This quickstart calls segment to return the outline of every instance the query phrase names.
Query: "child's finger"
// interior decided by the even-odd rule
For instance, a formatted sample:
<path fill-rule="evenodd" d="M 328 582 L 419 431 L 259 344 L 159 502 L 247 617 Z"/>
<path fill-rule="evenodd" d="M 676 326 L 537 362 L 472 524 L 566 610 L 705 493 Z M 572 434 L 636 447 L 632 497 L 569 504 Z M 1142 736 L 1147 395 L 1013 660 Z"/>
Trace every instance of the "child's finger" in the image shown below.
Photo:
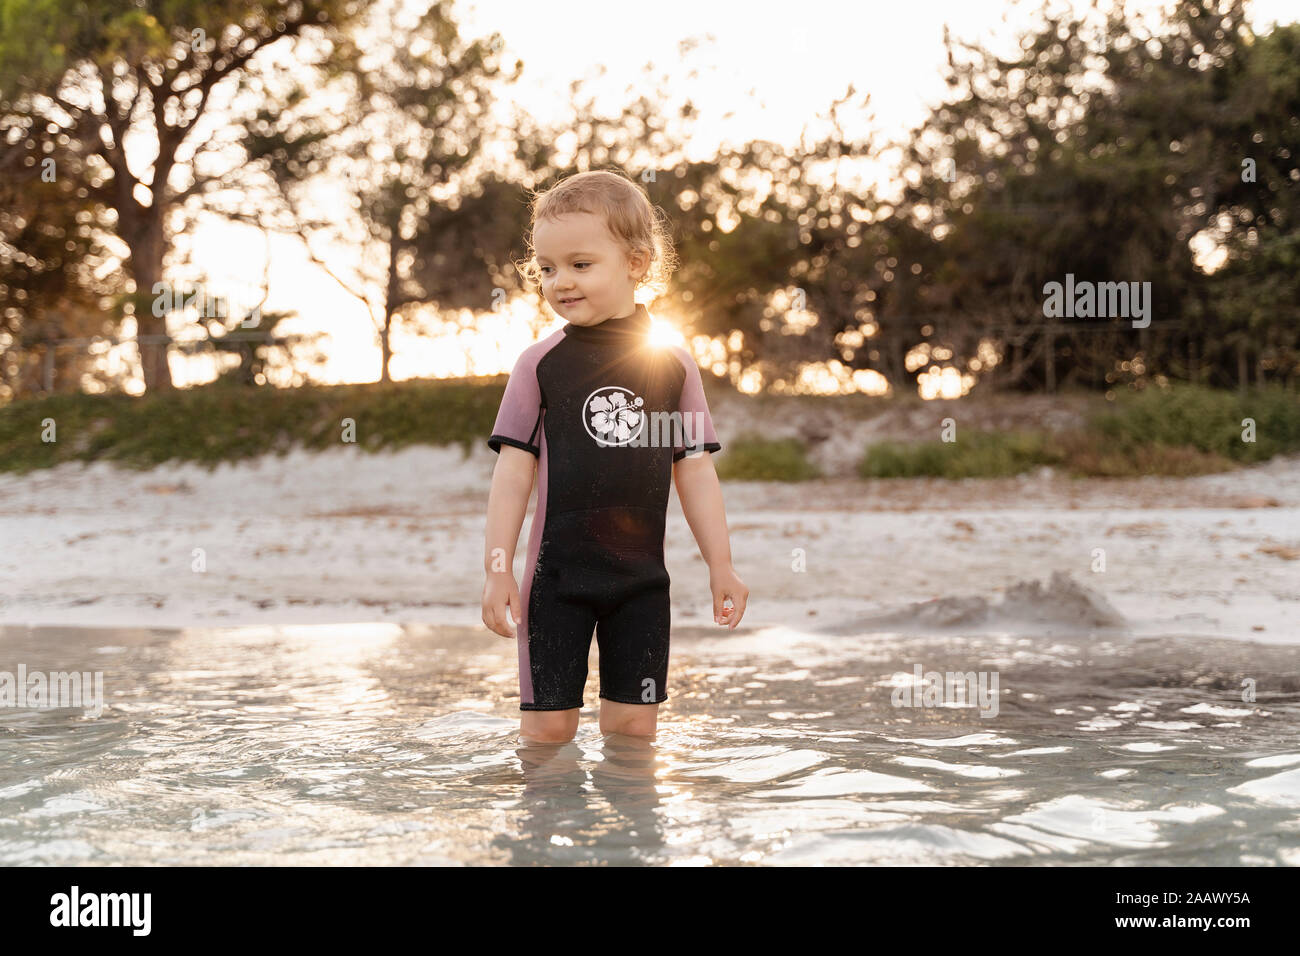
<path fill-rule="evenodd" d="M 484 617 L 485 623 L 492 632 L 503 637 L 509 637 L 505 620 L 505 613 L 506 605 L 494 603 L 487 608 Z"/>
<path fill-rule="evenodd" d="M 736 604 L 730 619 L 729 623 L 732 630 L 738 625 L 744 613 L 746 605 L 746 599 L 742 597 Z"/>
<path fill-rule="evenodd" d="M 510 623 L 506 618 L 506 608 L 511 605 L 508 601 L 503 601 L 493 608 L 493 630 L 503 637 L 510 637 Z"/>
<path fill-rule="evenodd" d="M 509 598 L 509 606 L 511 617 L 512 625 L 509 630 L 509 636 L 513 638 L 517 636 L 517 626 L 521 616 L 521 608 L 522 604 L 520 596 L 516 589 L 512 589 Z"/>

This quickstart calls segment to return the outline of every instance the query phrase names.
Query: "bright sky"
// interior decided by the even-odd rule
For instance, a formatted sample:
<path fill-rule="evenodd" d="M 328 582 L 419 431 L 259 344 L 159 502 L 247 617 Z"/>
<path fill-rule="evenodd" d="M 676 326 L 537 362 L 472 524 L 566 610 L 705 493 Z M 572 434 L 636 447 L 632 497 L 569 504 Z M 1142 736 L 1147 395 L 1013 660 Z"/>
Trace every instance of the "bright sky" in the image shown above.
<path fill-rule="evenodd" d="M 758 138 L 792 143 L 806 124 L 815 136 L 814 116 L 854 84 L 858 95 L 870 91 L 874 123 L 861 116 L 861 133 L 874 126 L 883 137 L 900 137 L 942 96 L 943 26 L 949 24 L 955 37 L 1001 45 L 1011 42 L 1039 4 L 996 0 L 913 0 L 907 4 L 869 0 L 806 0 L 794 9 L 787 3 L 708 4 L 693 0 L 658 0 L 651 6 L 587 2 L 504 0 L 468 4 L 463 0 L 454 7 L 464 37 L 501 33 L 507 43 L 501 62 L 525 61 L 523 79 L 511 88 L 519 106 L 544 123 L 564 123 L 571 81 L 585 79 L 584 88 L 601 94 L 595 108 L 610 113 L 632 96 L 624 88 L 645 83 L 642 66 L 654 63 L 653 82 L 663 77 L 673 106 L 689 97 L 702 114 L 692 144 L 694 156 L 706 156 L 719 142 Z M 328 363 L 310 374 L 325 383 L 377 381 L 380 346 L 365 307 L 306 259 L 299 241 L 276 236 L 271 240 L 271 294 L 266 309 L 296 308 L 302 318 L 281 324 L 283 331 L 327 331 Z M 394 338 L 393 378 L 485 374 L 509 370 L 520 350 L 533 339 L 527 324 L 529 306 L 510 314 L 490 316 L 435 340 Z M 214 285 L 262 276 L 267 245 L 264 237 L 251 229 L 207 219 L 191 234 L 194 260 L 211 271 Z M 1300 16 L 1297 0 L 1254 0 L 1255 30 Z M 173 369 L 178 384 L 208 381 L 215 373 L 210 361 L 174 358 Z M 357 261 L 355 250 L 317 250 L 344 271 Z M 1129 9 L 1155 10 L 1161 3 L 1129 1 Z M 690 38 L 699 44 L 682 55 L 681 44 Z"/>

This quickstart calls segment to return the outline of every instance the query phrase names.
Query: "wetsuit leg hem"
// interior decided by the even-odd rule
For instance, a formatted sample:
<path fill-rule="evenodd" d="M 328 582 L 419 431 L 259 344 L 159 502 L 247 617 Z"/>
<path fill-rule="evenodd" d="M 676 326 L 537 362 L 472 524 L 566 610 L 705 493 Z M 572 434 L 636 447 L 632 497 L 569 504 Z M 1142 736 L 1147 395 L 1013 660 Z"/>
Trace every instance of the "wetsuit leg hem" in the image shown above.
<path fill-rule="evenodd" d="M 665 702 L 668 698 L 666 694 L 652 701 L 645 701 L 641 699 L 630 700 L 619 697 L 607 695 L 602 693 L 598 696 L 602 699 L 609 700 L 613 702 L 628 704 L 638 704 L 643 705 L 652 703 L 657 704 Z"/>
<path fill-rule="evenodd" d="M 546 704 L 520 704 L 519 709 L 523 711 L 554 711 L 576 709 L 581 709 L 585 706 L 583 701 L 571 704 L 556 705 Z"/>

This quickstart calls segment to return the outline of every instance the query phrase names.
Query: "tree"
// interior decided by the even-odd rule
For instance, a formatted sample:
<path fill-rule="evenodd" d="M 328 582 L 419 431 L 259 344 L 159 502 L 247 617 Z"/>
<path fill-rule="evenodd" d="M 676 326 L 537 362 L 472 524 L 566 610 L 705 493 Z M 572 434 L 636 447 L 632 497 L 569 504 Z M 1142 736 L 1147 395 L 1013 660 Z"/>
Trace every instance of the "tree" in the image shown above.
<path fill-rule="evenodd" d="M 495 243 L 472 236 L 502 219 L 482 216 L 486 207 L 499 207 L 503 196 L 494 189 L 483 203 L 484 193 L 472 183 L 487 130 L 493 83 L 502 73 L 494 58 L 503 45 L 499 34 L 466 44 L 461 39 L 448 4 L 438 3 L 423 11 L 409 27 L 401 23 L 405 11 L 381 4 L 370 7 L 364 53 L 351 37 L 340 51 L 337 67 L 317 94 L 297 84 L 285 97 L 291 109 L 262 109 L 249 127 L 242 143 L 251 161 L 266 169 L 288 214 L 288 228 L 298 234 L 314 260 L 346 290 L 366 304 L 374 320 L 381 349 L 380 381 L 390 381 L 391 337 L 395 322 L 409 306 L 431 303 L 489 309 L 495 301 L 485 264 Z M 309 208 L 308 194 L 323 174 L 346 183 L 348 207 L 356 212 L 359 223 L 347 223 Z M 338 117 L 319 117 L 319 103 L 337 87 L 345 88 L 347 98 Z M 329 241 L 358 249 L 345 266 L 312 249 Z M 509 83 L 519 78 L 519 61 Z"/>
<path fill-rule="evenodd" d="M 9 400 L 39 393 L 76 390 L 93 371 L 90 352 L 58 347 L 57 340 L 88 338 L 113 332 L 112 323 L 103 319 L 104 300 L 123 291 L 119 272 L 104 267 L 113 254 L 100 243 L 105 223 L 97 222 L 94 202 L 77 196 L 74 183 L 54 177 L 49 165 L 46 174 L 32 181 L 0 167 L 0 399 Z"/>
<path fill-rule="evenodd" d="M 237 185 L 244 163 L 228 163 L 220 174 L 201 171 L 200 157 L 217 156 L 221 137 L 196 135 L 218 88 L 227 78 L 241 84 L 255 56 L 273 45 L 312 31 L 323 35 L 340 28 L 356 15 L 356 4 L 345 0 L 273 2 L 175 2 L 145 5 L 133 0 L 105 0 L 91 4 L 61 0 L 8 0 L 0 46 L 0 109 L 8 132 L 0 144 L 0 168 L 15 171 L 25 184 L 36 181 L 46 157 L 54 160 L 58 177 L 76 184 L 77 195 L 112 213 L 114 231 L 130 251 L 125 265 L 135 286 L 129 311 L 135 318 L 146 389 L 171 389 L 166 316 L 155 316 L 151 307 L 156 284 L 162 282 L 173 226 L 171 214 L 192 197 L 205 197 L 216 188 Z M 148 166 L 128 163 L 126 141 L 143 134 L 153 141 L 156 155 Z"/>
<path fill-rule="evenodd" d="M 1212 200 L 1207 205 L 1204 227 L 1225 247 L 1226 263 L 1209 279 L 1208 310 L 1221 319 L 1224 331 L 1219 363 L 1233 365 L 1237 384 L 1244 388 L 1251 379 L 1250 357 L 1254 355 L 1254 380 L 1260 385 L 1271 374 L 1293 384 L 1300 371 L 1300 24 L 1291 24 L 1243 44 L 1241 68 L 1235 72 L 1231 101 L 1224 113 L 1217 162 L 1213 165 Z"/>
<path fill-rule="evenodd" d="M 1257 44 L 1246 22 L 1244 0 L 1180 0 L 1155 28 L 1117 8 L 1103 18 L 1041 12 L 1039 24 L 1020 40 L 1020 53 L 1009 57 L 964 44 L 961 56 L 950 43 L 949 78 L 953 93 L 913 135 L 906 167 L 912 182 L 900 211 L 928 224 L 937 238 L 934 267 L 943 274 L 942 301 L 965 318 L 966 334 L 956 342 L 960 362 L 972 360 L 975 342 L 988 339 L 1009 356 L 998 379 L 1004 386 L 1051 386 L 1057 377 L 1099 387 L 1154 374 L 1195 379 L 1225 375 L 1231 352 L 1269 341 L 1269 363 L 1285 362 L 1295 335 L 1285 270 L 1294 257 L 1284 236 L 1295 231 L 1298 78 L 1294 28 L 1284 28 Z M 1052 327 L 1042 314 L 1043 286 L 1069 273 L 1084 281 L 1150 281 L 1155 309 L 1149 329 L 1132 330 L 1124 320 Z M 1213 233 L 1242 263 L 1211 281 L 1196 264 L 1192 237 Z M 1260 184 L 1243 183 L 1242 160 L 1260 153 Z M 1248 274 L 1251 306 L 1239 295 L 1248 286 L 1230 281 Z"/>
<path fill-rule="evenodd" d="M 806 129 L 795 147 L 760 140 L 722 149 L 705 162 L 684 163 L 663 179 L 664 202 L 678 224 L 682 269 L 672 289 L 675 308 L 700 315 L 696 330 L 727 341 L 724 364 L 756 374 L 747 387 L 799 389 L 804 368 L 834 358 L 859 369 L 876 364 L 869 350 L 840 345 L 843 333 L 856 334 L 873 316 L 872 267 L 883 235 L 873 221 L 878 205 L 873 196 L 853 183 L 841 183 L 841 171 L 877 151 L 871 136 L 853 137 L 845 132 L 844 114 L 867 113 L 871 97 L 850 87 L 815 118 L 823 122 L 820 133 Z"/>

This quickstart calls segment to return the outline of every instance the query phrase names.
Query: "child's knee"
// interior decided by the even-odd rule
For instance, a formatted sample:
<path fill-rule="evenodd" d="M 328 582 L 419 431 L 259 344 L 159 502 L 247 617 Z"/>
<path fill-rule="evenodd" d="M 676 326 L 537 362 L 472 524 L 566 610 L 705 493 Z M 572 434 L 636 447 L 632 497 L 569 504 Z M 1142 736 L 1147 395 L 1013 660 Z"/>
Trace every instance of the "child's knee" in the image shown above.
<path fill-rule="evenodd" d="M 556 711 L 526 711 L 521 714 L 521 734 L 538 742 L 559 743 L 570 741 L 575 736 L 579 721 L 579 710 L 575 709 Z"/>

